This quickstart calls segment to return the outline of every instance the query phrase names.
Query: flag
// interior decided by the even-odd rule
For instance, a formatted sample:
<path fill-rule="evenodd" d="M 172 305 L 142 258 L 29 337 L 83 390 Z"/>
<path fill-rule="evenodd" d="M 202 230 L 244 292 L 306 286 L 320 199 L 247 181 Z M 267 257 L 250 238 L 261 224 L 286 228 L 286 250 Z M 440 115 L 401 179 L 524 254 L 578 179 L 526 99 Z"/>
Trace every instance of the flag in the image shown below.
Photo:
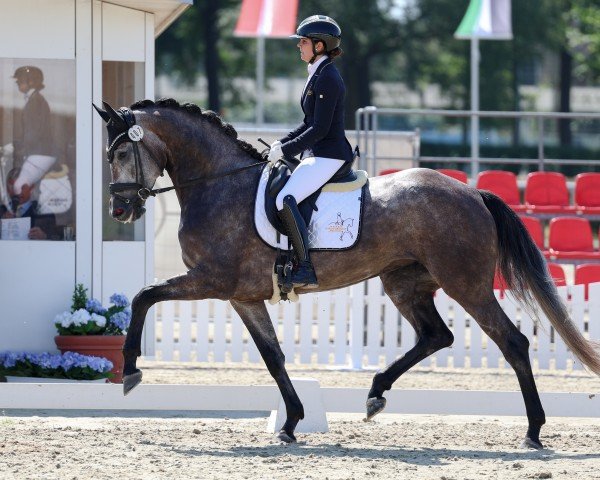
<path fill-rule="evenodd" d="M 243 0 L 239 18 L 233 34 L 239 37 L 254 37 L 285 38 L 295 33 L 297 20 L 298 0 Z"/>
<path fill-rule="evenodd" d="M 474 39 L 474 38 L 486 40 L 511 40 L 513 37 L 512 33 L 511 10 L 511 0 L 471 0 L 466 13 L 454 35 L 458 39 Z"/>

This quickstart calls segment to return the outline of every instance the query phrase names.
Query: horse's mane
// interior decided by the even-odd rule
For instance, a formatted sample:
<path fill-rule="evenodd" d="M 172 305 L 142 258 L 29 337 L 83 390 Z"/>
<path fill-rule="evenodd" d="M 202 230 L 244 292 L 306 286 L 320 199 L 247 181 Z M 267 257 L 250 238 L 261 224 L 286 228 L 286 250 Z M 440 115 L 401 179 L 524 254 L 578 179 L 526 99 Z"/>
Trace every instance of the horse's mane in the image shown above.
<path fill-rule="evenodd" d="M 203 118 L 219 128 L 228 136 L 232 138 L 241 149 L 252 157 L 258 160 L 263 160 L 261 153 L 256 150 L 252 145 L 245 141 L 238 138 L 238 133 L 232 125 L 223 121 L 216 113 L 210 110 L 202 111 L 200 107 L 192 103 L 187 103 L 181 104 L 177 101 L 171 98 L 164 98 L 156 101 L 148 100 L 143 100 L 136 102 L 129 107 L 133 110 L 136 109 L 143 109 L 149 107 L 155 107 L 173 109 L 186 112 L 186 113 Z"/>

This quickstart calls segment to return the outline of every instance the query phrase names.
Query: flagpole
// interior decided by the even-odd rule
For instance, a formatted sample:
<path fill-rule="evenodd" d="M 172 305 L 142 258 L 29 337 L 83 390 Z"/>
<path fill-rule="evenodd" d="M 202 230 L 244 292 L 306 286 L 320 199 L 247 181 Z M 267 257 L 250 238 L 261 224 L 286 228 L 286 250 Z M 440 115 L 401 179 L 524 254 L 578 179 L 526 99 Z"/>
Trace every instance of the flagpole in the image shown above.
<path fill-rule="evenodd" d="M 265 62 L 265 38 L 262 34 L 257 37 L 257 50 L 256 73 L 257 83 L 256 96 L 256 122 L 258 127 L 262 127 L 264 122 L 264 106 L 263 102 L 264 92 Z"/>
<path fill-rule="evenodd" d="M 471 39 L 471 126 L 471 156 L 472 160 L 471 171 L 471 178 L 476 178 L 479 172 L 479 90 L 479 64 L 480 60 L 479 49 L 479 40 L 476 36 Z"/>

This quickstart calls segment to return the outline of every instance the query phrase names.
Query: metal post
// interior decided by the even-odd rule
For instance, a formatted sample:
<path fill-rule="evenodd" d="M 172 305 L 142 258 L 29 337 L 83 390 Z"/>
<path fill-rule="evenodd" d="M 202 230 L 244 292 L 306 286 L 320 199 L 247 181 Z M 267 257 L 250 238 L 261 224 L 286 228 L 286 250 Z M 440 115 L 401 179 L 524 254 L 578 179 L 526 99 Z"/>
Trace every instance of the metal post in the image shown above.
<path fill-rule="evenodd" d="M 372 173 L 375 177 L 378 171 L 377 168 L 377 142 L 378 120 L 378 115 L 377 108 L 373 106 L 373 111 L 372 116 L 373 114 L 372 127 L 372 136 L 373 134 L 372 140 L 373 142 L 372 155 L 373 163 L 372 161 L 373 168 Z"/>
<path fill-rule="evenodd" d="M 412 168 L 420 167 L 418 158 L 420 157 L 420 128 L 416 126 L 413 138 Z"/>
<path fill-rule="evenodd" d="M 360 108 L 355 111 L 355 122 L 356 140 L 356 144 L 358 147 L 361 155 L 360 155 L 357 167 L 362 170 L 365 170 L 364 164 L 364 160 L 363 155 L 364 157 L 363 146 L 361 141 L 362 133 L 363 133 L 362 128 L 361 120 L 363 119 L 363 115 L 364 109 Z"/>
<path fill-rule="evenodd" d="M 479 63 L 480 59 L 479 52 L 479 38 L 472 38 L 471 41 L 471 123 L 471 156 L 472 160 L 471 171 L 471 177 L 476 179 L 479 172 Z"/>
<path fill-rule="evenodd" d="M 257 51 L 256 74 L 257 83 L 256 87 L 256 123 L 259 128 L 263 126 L 264 120 L 264 88 L 265 66 L 265 36 L 257 36 Z"/>
<path fill-rule="evenodd" d="M 538 119 L 538 171 L 544 171 L 544 118 L 540 116 Z"/>
<path fill-rule="evenodd" d="M 369 130 L 370 120 L 369 107 L 365 107 L 363 110 L 363 127 L 362 125 L 364 140 L 364 151 L 360 153 L 363 155 L 363 160 L 364 170 L 368 172 L 369 150 Z"/>

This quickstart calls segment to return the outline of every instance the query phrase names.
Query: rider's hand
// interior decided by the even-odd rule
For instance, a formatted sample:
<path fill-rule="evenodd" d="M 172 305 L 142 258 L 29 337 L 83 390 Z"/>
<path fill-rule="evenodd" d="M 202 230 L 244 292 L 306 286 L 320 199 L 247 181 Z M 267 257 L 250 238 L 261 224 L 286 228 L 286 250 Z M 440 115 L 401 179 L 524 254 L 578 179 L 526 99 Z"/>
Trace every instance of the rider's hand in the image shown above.
<path fill-rule="evenodd" d="M 268 161 L 273 165 L 278 160 L 282 157 L 282 145 L 280 141 L 276 141 L 271 144 L 271 145 L 268 157 Z"/>

